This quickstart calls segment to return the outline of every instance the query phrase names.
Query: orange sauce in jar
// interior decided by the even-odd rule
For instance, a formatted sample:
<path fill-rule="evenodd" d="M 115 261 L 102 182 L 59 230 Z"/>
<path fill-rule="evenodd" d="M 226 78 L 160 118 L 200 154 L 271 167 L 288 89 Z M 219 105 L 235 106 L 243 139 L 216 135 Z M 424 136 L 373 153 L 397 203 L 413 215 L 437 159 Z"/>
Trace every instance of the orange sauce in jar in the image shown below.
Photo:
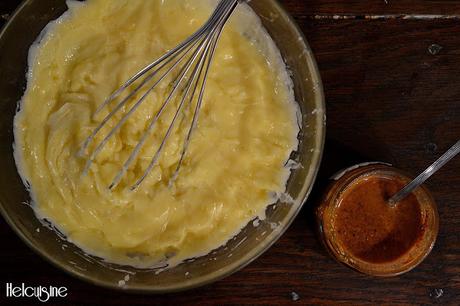
<path fill-rule="evenodd" d="M 388 202 L 389 198 L 405 186 L 412 179 L 404 173 L 388 164 L 378 163 L 369 163 L 354 166 L 334 176 L 316 212 L 316 216 L 319 236 L 326 249 L 334 259 L 360 272 L 376 276 L 392 276 L 407 272 L 422 262 L 434 246 L 438 232 L 439 218 L 434 200 L 429 192 L 424 186 L 420 186 L 410 195 L 392 207 Z"/>
<path fill-rule="evenodd" d="M 398 191 L 404 187 L 405 183 L 395 178 L 391 179 L 374 176 L 357 182 L 345 190 L 336 212 L 335 225 L 338 239 L 343 246 L 356 257 L 369 262 L 380 263 L 395 260 L 410 250 L 418 239 L 423 235 L 424 227 L 422 222 L 420 205 L 415 195 L 411 194 L 393 207 L 388 204 L 388 199 Z"/>

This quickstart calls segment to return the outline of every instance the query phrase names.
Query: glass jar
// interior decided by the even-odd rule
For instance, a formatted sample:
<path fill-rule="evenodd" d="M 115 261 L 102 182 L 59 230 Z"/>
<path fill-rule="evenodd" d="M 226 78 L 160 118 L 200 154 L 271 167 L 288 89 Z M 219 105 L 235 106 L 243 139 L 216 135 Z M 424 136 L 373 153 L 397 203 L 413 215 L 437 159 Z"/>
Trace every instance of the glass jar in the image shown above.
<path fill-rule="evenodd" d="M 394 207 L 382 207 L 382 199 L 380 203 L 380 209 L 376 209 L 372 206 L 373 195 L 383 198 L 383 191 L 366 190 L 367 186 L 373 186 L 379 188 L 383 186 L 393 186 L 388 198 L 411 180 L 406 174 L 388 164 L 380 163 L 368 163 L 357 165 L 340 172 L 331 178 L 331 182 L 316 212 L 319 237 L 327 251 L 338 261 L 360 272 L 376 276 L 395 276 L 409 271 L 423 261 L 433 248 L 438 233 L 439 219 L 435 202 L 427 189 L 422 186 L 418 188 L 410 195 L 412 203 L 418 203 L 416 211 L 404 204 L 398 208 L 399 203 Z M 414 225 L 412 231 L 417 233 L 416 238 L 406 243 L 401 242 L 402 237 L 406 237 L 404 231 L 411 229 L 400 223 L 404 221 Z M 363 242 L 370 245 L 360 249 L 373 250 L 378 259 L 370 259 L 369 252 L 363 253 L 354 252 L 352 246 L 363 246 Z M 388 246 L 391 240 L 405 246 L 399 255 L 393 256 L 396 249 Z M 351 209 L 346 205 L 356 205 L 355 210 Z M 343 223 L 345 212 L 348 219 Z M 344 239 L 346 232 L 348 239 Z M 393 231 L 392 227 L 399 228 Z M 393 234 L 388 234 L 389 229 Z M 414 223 L 414 217 L 418 223 Z"/>

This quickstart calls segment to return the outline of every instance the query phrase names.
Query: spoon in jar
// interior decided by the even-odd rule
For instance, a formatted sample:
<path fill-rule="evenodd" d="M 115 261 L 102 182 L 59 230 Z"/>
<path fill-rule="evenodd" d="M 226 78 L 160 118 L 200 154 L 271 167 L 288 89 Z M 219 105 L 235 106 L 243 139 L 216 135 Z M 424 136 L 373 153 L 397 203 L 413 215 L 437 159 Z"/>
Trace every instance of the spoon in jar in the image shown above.
<path fill-rule="evenodd" d="M 438 159 L 432 164 L 424 171 L 412 181 L 404 187 L 401 190 L 391 197 L 388 201 L 391 206 L 394 206 L 400 201 L 409 195 L 414 189 L 418 187 L 422 184 L 430 177 L 435 173 L 460 152 L 460 140 L 455 144 Z"/>

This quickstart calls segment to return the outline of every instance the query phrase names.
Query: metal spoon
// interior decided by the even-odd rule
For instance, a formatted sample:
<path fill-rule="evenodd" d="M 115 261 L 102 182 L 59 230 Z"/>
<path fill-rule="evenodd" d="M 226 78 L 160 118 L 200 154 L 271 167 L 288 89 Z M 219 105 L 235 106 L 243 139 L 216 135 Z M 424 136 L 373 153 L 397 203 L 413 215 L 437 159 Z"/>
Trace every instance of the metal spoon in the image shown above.
<path fill-rule="evenodd" d="M 432 164 L 424 171 L 412 181 L 390 198 L 388 202 L 391 206 L 395 206 L 397 203 L 409 195 L 414 189 L 418 187 L 422 184 L 430 177 L 460 152 L 460 140 L 454 145 L 438 159 Z"/>

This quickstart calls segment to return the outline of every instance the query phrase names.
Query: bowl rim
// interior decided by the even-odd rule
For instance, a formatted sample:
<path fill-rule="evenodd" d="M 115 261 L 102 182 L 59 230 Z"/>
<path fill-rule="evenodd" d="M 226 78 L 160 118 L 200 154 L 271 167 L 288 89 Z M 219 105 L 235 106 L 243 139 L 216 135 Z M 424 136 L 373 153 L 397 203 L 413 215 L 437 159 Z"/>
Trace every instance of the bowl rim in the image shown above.
<path fill-rule="evenodd" d="M 299 37 L 299 41 L 307 53 L 305 60 L 310 68 L 312 81 L 315 85 L 314 98 L 316 109 L 320 110 L 315 114 L 316 128 L 315 146 L 316 148 L 313 153 L 311 164 L 312 169 L 305 180 L 300 193 L 303 194 L 296 208 L 291 210 L 286 218 L 289 219 L 279 231 L 275 231 L 265 238 L 266 243 L 257 248 L 250 251 L 238 261 L 226 266 L 207 275 L 186 283 L 183 283 L 179 286 L 157 287 L 142 286 L 130 287 L 120 287 L 114 283 L 101 280 L 87 275 L 81 271 L 71 266 L 63 264 L 56 260 L 53 256 L 32 243 L 19 228 L 5 210 L 2 202 L 0 202 L 0 212 L 6 222 L 25 244 L 46 261 L 67 274 L 88 283 L 104 288 L 131 293 L 156 294 L 172 293 L 184 291 L 208 285 L 223 279 L 239 271 L 251 263 L 258 258 L 277 242 L 290 226 L 308 199 L 315 182 L 322 161 L 325 141 L 326 137 L 326 106 L 323 86 L 318 66 L 304 33 L 294 19 L 279 2 L 279 0 L 272 0 L 275 7 L 297 33 Z M 23 10 L 32 0 L 23 0 L 21 4 L 14 10 L 9 19 L 4 25 L 0 31 L 0 41 L 4 36 Z"/>

